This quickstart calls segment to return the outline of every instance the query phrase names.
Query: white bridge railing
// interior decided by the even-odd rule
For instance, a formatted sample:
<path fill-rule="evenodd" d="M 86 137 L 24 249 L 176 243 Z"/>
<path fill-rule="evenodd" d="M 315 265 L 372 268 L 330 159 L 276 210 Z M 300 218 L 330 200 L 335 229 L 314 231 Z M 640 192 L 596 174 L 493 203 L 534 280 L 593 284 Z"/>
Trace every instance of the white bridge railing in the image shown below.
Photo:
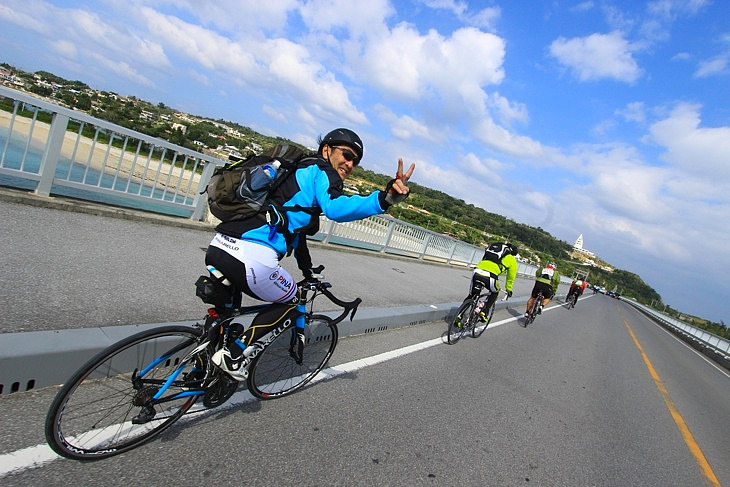
<path fill-rule="evenodd" d="M 8 88 L 0 85 L 0 184 L 31 190 L 42 196 L 59 195 L 201 220 L 208 219 L 206 198 L 201 193 L 216 167 L 227 162 L 168 142 Z M 336 223 L 322 217 L 321 230 L 314 238 L 330 243 L 340 243 L 373 250 L 444 262 L 468 265 L 478 263 L 484 249 L 384 215 L 354 222 Z"/>
<path fill-rule="evenodd" d="M 40 195 L 60 195 L 197 219 L 204 215 L 206 202 L 200 193 L 216 166 L 224 164 L 222 160 L 181 147 L 160 139 L 36 98 L 24 93 L 0 86 L 0 184 L 29 189 Z"/>

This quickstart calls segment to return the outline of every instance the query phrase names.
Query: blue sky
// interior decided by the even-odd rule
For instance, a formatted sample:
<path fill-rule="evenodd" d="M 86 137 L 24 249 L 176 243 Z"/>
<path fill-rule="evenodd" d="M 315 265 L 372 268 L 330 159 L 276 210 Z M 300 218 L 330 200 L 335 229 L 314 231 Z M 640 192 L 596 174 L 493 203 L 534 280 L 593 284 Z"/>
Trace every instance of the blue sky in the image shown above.
<path fill-rule="evenodd" d="M 210 3 L 193 0 L 64 1 L 4 0 L 0 5 L 0 60 L 28 71 L 44 70 L 103 89 L 160 103 L 197 115 L 239 122 L 265 134 L 283 136 L 313 147 L 317 136 L 341 125 L 356 130 L 365 141 L 364 167 L 383 173 L 394 173 L 398 156 L 417 164 L 413 180 L 514 220 L 541 227 L 570 244 L 583 233 L 586 247 L 614 266 L 637 273 L 674 308 L 730 325 L 730 313 L 725 303 L 730 290 L 725 270 L 730 257 L 730 10 L 725 0 L 582 1 L 332 0 L 218 0 Z"/>

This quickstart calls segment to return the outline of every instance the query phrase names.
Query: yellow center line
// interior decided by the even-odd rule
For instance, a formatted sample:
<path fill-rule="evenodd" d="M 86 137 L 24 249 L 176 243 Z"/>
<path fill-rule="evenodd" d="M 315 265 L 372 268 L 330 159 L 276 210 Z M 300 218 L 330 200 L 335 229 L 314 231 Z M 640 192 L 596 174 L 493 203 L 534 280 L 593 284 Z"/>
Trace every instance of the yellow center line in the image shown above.
<path fill-rule="evenodd" d="M 620 311 L 621 317 L 642 357 L 644 362 L 675 422 L 683 438 L 689 449 L 695 458 L 702 472 L 713 486 L 721 487 L 720 483 L 690 431 L 682 416 L 673 402 L 666 387 L 654 368 L 628 322 Z"/>

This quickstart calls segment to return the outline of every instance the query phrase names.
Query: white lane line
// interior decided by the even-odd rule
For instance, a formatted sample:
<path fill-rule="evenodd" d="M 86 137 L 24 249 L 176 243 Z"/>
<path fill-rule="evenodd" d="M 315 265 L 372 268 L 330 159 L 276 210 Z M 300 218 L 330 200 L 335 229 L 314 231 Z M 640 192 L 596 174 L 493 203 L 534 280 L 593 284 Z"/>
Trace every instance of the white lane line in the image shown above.
<path fill-rule="evenodd" d="M 378 364 L 435 346 L 446 343 L 442 337 L 437 338 L 373 356 L 355 360 L 350 362 L 325 369 L 312 380 L 313 383 L 332 378 Z M 62 459 L 46 444 L 40 444 L 0 455 L 0 478 L 11 473 L 19 473 L 25 470 L 41 467 L 55 460 Z M 220 407 L 212 409 L 207 409 L 202 406 L 198 407 L 194 406 L 187 415 L 179 420 L 177 424 L 182 424 L 191 418 L 190 414 L 195 413 L 196 418 L 203 414 L 211 414 L 235 408 L 257 400 L 246 389 L 234 394 L 228 402 Z M 517 317 L 511 317 L 497 322 L 491 323 L 485 332 L 498 326 L 515 321 L 523 315 Z M 547 311 L 560 305 L 555 305 L 542 311 Z"/>

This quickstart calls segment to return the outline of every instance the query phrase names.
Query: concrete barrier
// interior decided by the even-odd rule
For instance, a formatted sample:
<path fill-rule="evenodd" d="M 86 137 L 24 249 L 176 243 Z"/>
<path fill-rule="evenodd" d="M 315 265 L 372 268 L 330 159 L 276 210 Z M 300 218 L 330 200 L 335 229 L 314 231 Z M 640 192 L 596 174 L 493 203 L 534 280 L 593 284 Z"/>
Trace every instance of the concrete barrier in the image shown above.
<path fill-rule="evenodd" d="M 192 326 L 196 321 L 160 323 L 50 331 L 27 332 L 2 335 L 0 346 L 0 396 L 39 388 L 60 385 L 93 356 L 113 344 L 133 334 L 155 327 L 171 325 L 181 325 Z M 456 311 L 461 303 L 453 302 L 430 305 L 417 305 L 394 308 L 359 309 L 352 321 L 346 319 L 338 325 L 341 337 L 378 332 L 401 327 L 444 321 L 444 332 L 447 328 L 446 322 Z M 496 309 L 503 309 L 510 305 L 526 304 L 527 298 L 518 298 L 507 301 L 497 300 Z M 248 325 L 253 317 L 241 317 L 237 321 Z M 325 311 L 320 314 L 330 315 L 334 314 Z"/>

